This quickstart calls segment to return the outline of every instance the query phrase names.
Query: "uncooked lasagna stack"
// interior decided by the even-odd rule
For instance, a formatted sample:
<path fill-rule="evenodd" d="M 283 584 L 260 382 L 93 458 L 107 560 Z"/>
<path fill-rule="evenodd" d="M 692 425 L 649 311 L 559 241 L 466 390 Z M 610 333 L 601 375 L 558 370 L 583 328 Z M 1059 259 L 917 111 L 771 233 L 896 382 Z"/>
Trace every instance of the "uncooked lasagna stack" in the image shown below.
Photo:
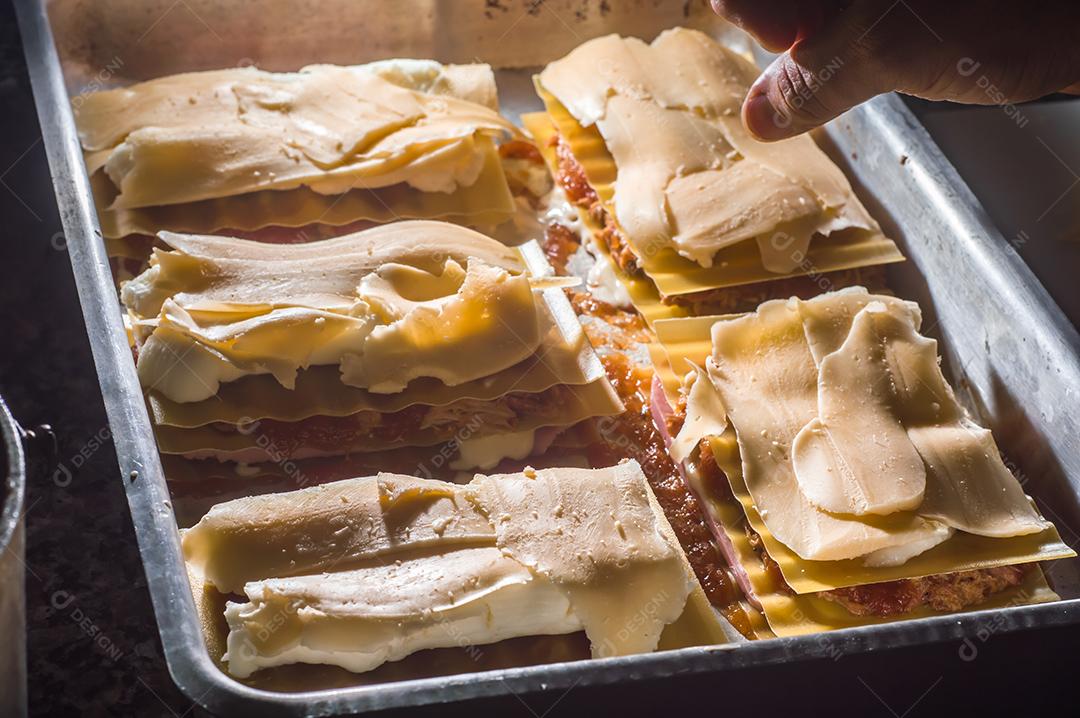
<path fill-rule="evenodd" d="M 868 267 L 904 259 L 892 241 L 887 239 L 856 197 L 844 175 L 807 135 L 772 144 L 754 140 L 741 124 L 739 107 L 758 71 L 753 64 L 699 32 L 679 28 L 666 31 L 650 44 L 613 35 L 592 40 L 544 68 L 535 83 L 548 112 L 524 117 L 525 124 L 544 150 L 567 200 L 575 205 L 605 261 L 613 262 L 636 307 L 650 320 L 692 313 L 715 313 L 752 308 L 765 296 L 814 295 L 825 286 L 864 280 Z"/>
<path fill-rule="evenodd" d="M 456 224 L 408 220 L 309 244 L 275 245 L 232 238 L 161 233 L 166 249 L 154 249 L 149 270 L 124 285 L 122 295 L 135 337 L 139 377 L 145 389 L 162 453 L 256 464 L 416 447 L 415 467 L 427 453 L 447 451 L 450 469 L 491 468 L 504 458 L 522 459 L 546 447 L 560 430 L 588 417 L 617 413 L 622 409 L 560 288 L 545 288 L 544 262 L 535 245 L 517 250 Z"/>
<path fill-rule="evenodd" d="M 1054 600 L 1038 561 L 1074 555 L 1003 463 L 992 435 L 963 410 L 941 371 L 935 342 L 922 336 L 920 307 L 884 293 L 884 265 L 904 258 L 863 207 L 840 169 L 807 136 L 768 145 L 747 135 L 738 113 L 757 68 L 699 32 L 674 28 L 650 43 L 612 36 L 589 41 L 535 77 L 545 111 L 523 118 L 536 146 L 499 114 L 493 74 L 488 66 L 397 60 L 352 67 L 313 66 L 287 75 L 237 69 L 168 77 L 85 97 L 76 113 L 107 248 L 134 273 L 121 289 L 138 374 L 179 511 L 187 565 L 212 656 L 236 677 L 282 676 L 288 663 L 322 664 L 364 673 L 423 651 L 517 640 L 512 665 L 555 658 L 534 653 L 536 636 L 583 635 L 594 658 L 737 640 L 790 635 L 957 610 Z M 508 247 L 490 229 L 511 220 L 546 239 Z M 265 687 L 311 687 L 303 671 Z M 284 474 L 295 491 L 263 495 Z M 459 663 L 408 675 L 477 670 Z"/>
<path fill-rule="evenodd" d="M 424 649 L 489 644 L 510 638 L 585 633 L 593 656 L 606 657 L 727 641 L 723 626 L 707 601 L 637 463 L 627 462 L 604 470 L 554 469 L 474 478 L 465 486 L 390 474 L 340 481 L 295 492 L 247 498 L 218 505 L 183 535 L 183 547 L 194 581 L 207 587 L 216 601 L 235 596 L 225 610 L 228 627 L 224 660 L 233 676 L 246 677 L 258 670 L 294 663 L 329 664 L 360 673 Z"/>
<path fill-rule="evenodd" d="M 159 231 L 240 236 L 271 242 L 303 242 L 402 218 L 442 219 L 487 228 L 511 218 L 515 208 L 495 142 L 518 131 L 499 114 L 493 73 L 488 65 L 442 65 L 429 61 L 400 60 L 349 67 L 317 65 L 292 73 L 271 73 L 245 68 L 170 76 L 83 97 L 76 107 L 76 117 L 103 235 L 110 254 L 138 269 Z"/>
<path fill-rule="evenodd" d="M 707 508 L 716 537 L 740 575 L 746 596 L 762 609 L 773 633 L 790 635 L 925 615 L 977 605 L 989 607 L 1056 600 L 1036 561 L 1076 555 L 1038 511 L 1003 462 L 991 432 L 976 423 L 960 405 L 940 369 L 936 342 L 919 334 L 922 318 L 918 305 L 857 287 L 808 299 L 774 300 L 745 315 L 660 320 L 654 357 L 660 369 L 653 393 L 653 414 L 669 436 L 671 456 L 682 463 L 687 480 Z"/>

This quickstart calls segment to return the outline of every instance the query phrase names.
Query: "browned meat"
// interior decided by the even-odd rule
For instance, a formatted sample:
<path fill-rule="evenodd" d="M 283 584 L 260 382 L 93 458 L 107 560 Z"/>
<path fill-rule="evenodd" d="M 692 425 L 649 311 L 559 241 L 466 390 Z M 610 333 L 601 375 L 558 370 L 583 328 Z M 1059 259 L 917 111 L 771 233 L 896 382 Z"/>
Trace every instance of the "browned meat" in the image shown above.
<path fill-rule="evenodd" d="M 499 147 L 499 156 L 506 159 L 524 159 L 539 163 L 543 163 L 543 158 L 537 147 L 533 143 L 523 140 L 515 139 L 503 143 Z"/>
<path fill-rule="evenodd" d="M 264 419 L 259 422 L 259 432 L 266 436 L 288 456 L 303 447 L 330 451 L 357 446 L 361 437 L 368 443 L 391 444 L 405 440 L 426 424 L 447 441 L 464 431 L 480 436 L 498 431 L 512 431 L 522 417 L 556 416 L 566 401 L 568 389 L 565 385 L 556 385 L 540 393 L 513 392 L 488 402 L 466 399 L 441 407 L 414 405 L 395 412 L 384 413 L 368 410 L 341 417 L 319 415 L 292 422 Z M 244 427 L 218 423 L 214 428 L 225 433 L 234 432 Z M 441 418 L 433 421 L 433 412 L 438 412 Z"/>
<path fill-rule="evenodd" d="M 558 274 L 566 274 L 569 257 L 581 246 L 580 238 L 574 231 L 559 223 L 553 223 L 545 228 L 545 234 L 542 244 L 547 259 Z"/>
<path fill-rule="evenodd" d="M 554 135 L 549 143 L 555 148 L 556 160 L 556 181 L 561 186 L 570 202 L 586 210 L 599 199 L 587 179 L 583 168 L 572 153 L 569 146 L 559 135 Z"/>
<path fill-rule="evenodd" d="M 1021 583 L 1029 568 L 1025 566 L 1007 566 L 998 568 L 975 570 L 859 586 L 822 592 L 821 597 L 839 604 L 855 615 L 889 616 L 907 613 L 927 605 L 935 611 L 952 612 L 982 603 L 995 594 Z"/>

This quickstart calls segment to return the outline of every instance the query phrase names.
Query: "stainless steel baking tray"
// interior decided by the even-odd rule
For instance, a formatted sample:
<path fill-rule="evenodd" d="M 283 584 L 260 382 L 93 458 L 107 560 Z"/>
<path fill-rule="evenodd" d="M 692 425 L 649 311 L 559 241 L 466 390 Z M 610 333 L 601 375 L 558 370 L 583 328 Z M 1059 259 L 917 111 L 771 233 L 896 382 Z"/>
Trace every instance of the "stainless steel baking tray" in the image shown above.
<path fill-rule="evenodd" d="M 485 61 L 497 66 L 503 104 L 510 115 L 540 107 L 531 90 L 529 67 L 554 59 L 586 39 L 613 31 L 650 38 L 662 29 L 683 23 L 738 41 L 701 0 L 396 0 L 324 0 L 218 3 L 211 0 L 17 0 L 19 20 L 59 208 L 168 666 L 182 692 L 212 711 L 291 715 L 349 713 L 584 685 L 611 685 L 644 677 L 698 674 L 967 637 L 989 624 L 995 632 L 1080 622 L 1080 584 L 1077 560 L 1056 562 L 1048 572 L 1064 602 L 907 621 L 812 636 L 476 673 L 349 688 L 296 693 L 263 692 L 236 682 L 217 669 L 206 651 L 184 569 L 173 511 L 124 331 L 70 108 L 70 97 L 89 90 L 175 72 L 249 64 L 281 71 L 316 62 L 355 63 L 396 56 L 430 57 L 444 61 Z M 1029 491 L 1071 544 L 1076 544 L 1080 512 L 1080 338 L 898 97 L 881 97 L 833 122 L 819 139 L 851 177 L 861 195 L 911 260 L 893 268 L 891 282 L 899 294 L 922 303 L 931 332 L 941 339 L 949 376 L 968 405 L 992 428 Z"/>

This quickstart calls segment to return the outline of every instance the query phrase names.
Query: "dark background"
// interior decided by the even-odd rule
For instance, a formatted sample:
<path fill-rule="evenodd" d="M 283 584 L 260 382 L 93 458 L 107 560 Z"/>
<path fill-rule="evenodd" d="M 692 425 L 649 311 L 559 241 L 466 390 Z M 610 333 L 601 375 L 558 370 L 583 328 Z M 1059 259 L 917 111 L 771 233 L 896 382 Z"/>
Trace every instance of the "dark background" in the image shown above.
<path fill-rule="evenodd" d="M 12 10 L 6 0 L 0 4 L 0 259 L 0 391 L 23 426 L 51 423 L 59 439 L 59 459 L 66 470 L 31 479 L 27 499 L 27 618 L 31 714 L 40 715 L 184 716 L 203 713 L 174 687 L 165 666 L 72 277 Z M 719 715 L 749 715 L 798 712 L 807 715 L 930 716 L 944 713 L 1034 715 L 1048 710 L 1077 715 L 1080 665 L 1074 658 L 1080 627 L 991 636 L 978 644 L 976 660 L 961 660 L 959 643 L 805 662 L 763 670 L 636 684 L 605 692 L 581 688 L 521 698 L 510 695 L 481 707 L 501 715 L 543 718 L 588 712 L 669 714 L 688 709 Z"/>

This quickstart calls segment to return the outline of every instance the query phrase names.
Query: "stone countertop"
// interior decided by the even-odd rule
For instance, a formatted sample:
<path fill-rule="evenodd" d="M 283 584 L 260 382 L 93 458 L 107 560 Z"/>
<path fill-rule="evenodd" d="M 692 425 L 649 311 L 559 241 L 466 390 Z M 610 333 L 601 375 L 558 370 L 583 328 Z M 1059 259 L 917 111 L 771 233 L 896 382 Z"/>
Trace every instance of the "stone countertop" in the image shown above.
<path fill-rule="evenodd" d="M 31 479 L 27 503 L 27 619 L 31 713 L 37 715 L 188 716 L 202 712 L 173 685 L 165 664 L 73 282 L 10 5 L 0 7 L 0 151 L 0 308 L 0 391 L 23 426 L 51 423 L 59 439 L 60 471 Z M 975 661 L 956 642 L 861 656 L 823 657 L 769 669 L 653 683 L 643 679 L 612 694 L 583 688 L 523 698 L 509 696 L 498 704 L 501 715 L 556 718 L 598 708 L 632 715 L 640 710 L 735 710 L 766 707 L 812 714 L 815 706 L 832 714 L 929 716 L 961 705 L 984 714 L 1019 709 L 1026 713 L 1056 707 L 1063 686 L 1074 680 L 1074 650 L 1080 630 L 1066 629 L 997 636 L 991 629 L 977 643 Z"/>
<path fill-rule="evenodd" d="M 181 715 L 192 705 L 175 687 L 167 673 L 135 543 L 135 539 L 65 247 L 10 5 L 4 2 L 0 17 L 0 186 L 0 328 L 0 391 L 23 427 L 51 423 L 58 438 L 60 467 L 55 474 L 31 478 L 27 492 L 26 515 L 27 536 L 26 575 L 30 707 L 34 715 Z"/>

